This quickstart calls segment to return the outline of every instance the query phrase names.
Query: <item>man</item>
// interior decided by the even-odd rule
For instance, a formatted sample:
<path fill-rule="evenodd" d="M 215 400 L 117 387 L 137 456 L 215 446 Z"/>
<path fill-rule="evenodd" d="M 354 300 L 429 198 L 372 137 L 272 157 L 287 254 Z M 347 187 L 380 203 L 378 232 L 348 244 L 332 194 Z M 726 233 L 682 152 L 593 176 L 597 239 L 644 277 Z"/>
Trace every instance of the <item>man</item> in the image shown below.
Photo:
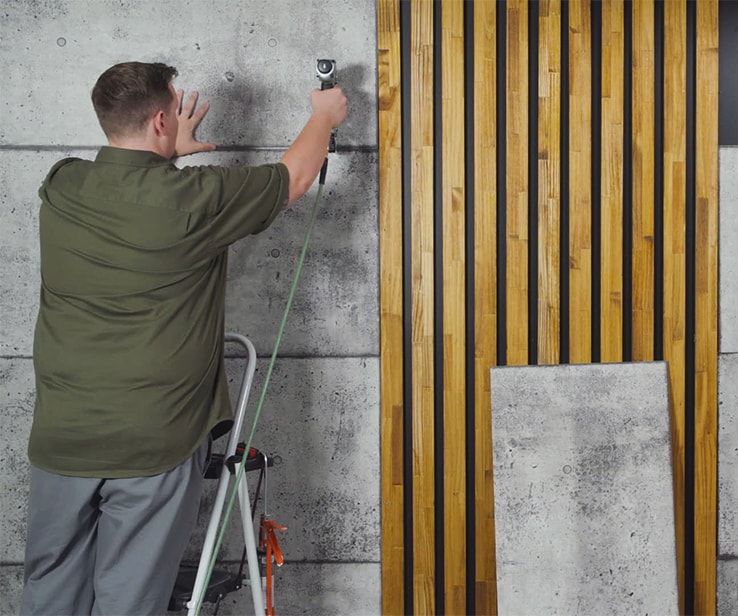
<path fill-rule="evenodd" d="M 32 466 L 22 614 L 164 614 L 180 560 L 195 523 L 210 440 L 228 431 L 232 416 L 223 364 L 224 295 L 228 246 L 239 239 L 267 228 L 283 207 L 305 194 L 318 174 L 327 150 L 330 132 L 346 118 L 346 99 L 339 88 L 311 93 L 312 116 L 279 163 L 255 167 L 175 167 L 170 158 L 216 148 L 195 139 L 194 132 L 209 109 L 206 103 L 198 108 L 196 92 L 183 105 L 183 92 L 172 88 L 177 69 L 158 63 L 129 62 L 113 66 L 101 75 L 92 91 L 92 102 L 108 142 L 93 161 L 66 159 L 54 165 L 40 189 L 41 298 L 34 343 L 37 397 L 29 445 Z"/>

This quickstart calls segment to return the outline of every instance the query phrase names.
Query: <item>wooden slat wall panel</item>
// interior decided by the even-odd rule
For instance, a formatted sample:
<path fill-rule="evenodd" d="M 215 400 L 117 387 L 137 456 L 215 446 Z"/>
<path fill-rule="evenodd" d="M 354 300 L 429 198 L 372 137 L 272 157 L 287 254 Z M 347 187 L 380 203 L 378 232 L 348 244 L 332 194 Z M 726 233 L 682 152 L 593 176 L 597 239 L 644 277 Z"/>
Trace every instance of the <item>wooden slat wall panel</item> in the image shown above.
<path fill-rule="evenodd" d="M 444 549 L 445 612 L 449 614 L 466 614 L 466 396 L 465 283 L 465 258 L 464 107 L 464 0 L 449 0 L 442 4 L 442 43 L 441 54 L 443 66 L 442 93 L 443 150 L 442 214 L 443 224 L 443 268 L 444 426 Z"/>
<path fill-rule="evenodd" d="M 685 479 L 685 450 L 686 304 L 685 300 L 686 260 L 686 47 L 687 26 L 686 19 L 686 0 L 673 0 L 664 4 L 664 100 L 671 102 L 664 109 L 664 156 L 663 165 L 664 187 L 664 335 L 663 345 L 664 359 L 668 361 L 671 404 L 672 450 L 677 558 L 679 579 L 680 605 L 684 607 L 684 551 L 685 507 L 684 483 Z"/>
<path fill-rule="evenodd" d="M 538 136 L 538 364 L 558 364 L 560 356 L 560 320 L 561 316 L 560 285 L 560 184 L 561 160 L 560 141 L 561 97 L 561 13 L 560 0 L 541 0 L 539 5 L 538 86 L 539 107 Z"/>
<path fill-rule="evenodd" d="M 496 96 L 497 68 L 496 45 L 497 35 L 496 2 L 474 2 L 474 196 L 474 266 L 475 362 L 474 369 L 475 391 L 475 537 L 475 601 L 477 614 L 496 614 L 496 583 L 492 454 L 490 374 L 489 367 L 496 364 L 497 301 L 496 297 L 497 275 L 496 248 L 498 239 L 492 231 L 497 227 L 496 212 L 497 195 L 495 164 L 497 159 Z"/>
<path fill-rule="evenodd" d="M 380 294 L 380 334 L 382 414 L 381 421 L 381 448 L 394 453 L 384 458 L 381 466 L 382 482 L 382 614 L 399 615 L 404 613 L 403 597 L 404 545 L 403 522 L 404 489 L 403 480 L 403 354 L 397 350 L 403 348 L 402 263 L 402 208 L 397 206 L 402 200 L 402 139 L 399 0 L 380 0 L 377 5 L 378 43 L 378 122 L 379 138 L 382 144 L 379 155 L 379 188 L 380 262 L 390 267 L 383 270 Z"/>
<path fill-rule="evenodd" d="M 696 244 L 695 251 L 696 293 L 695 424 L 694 498 L 695 502 L 695 580 L 694 610 L 696 614 L 715 614 L 716 598 L 717 469 L 717 421 L 718 291 L 718 167 L 716 154 L 718 150 L 718 0 L 701 0 L 697 4 L 697 61 L 696 74 L 700 82 L 712 85 L 707 87 L 697 87 L 696 110 Z"/>
<path fill-rule="evenodd" d="M 680 600 L 686 612 L 715 613 L 717 368 L 717 0 L 696 3 L 696 68 L 687 64 L 689 0 L 663 1 L 663 108 L 656 108 L 654 77 L 660 42 L 655 39 L 656 0 L 602 0 L 602 31 L 592 33 L 591 0 L 568 0 L 568 47 L 562 47 L 561 0 L 538 2 L 538 40 L 528 40 L 528 0 L 510 0 L 502 4 L 481 0 L 378 0 L 381 276 L 383 613 L 400 614 L 411 603 L 413 613 L 496 613 L 493 479 L 489 368 L 499 363 L 528 364 L 529 321 L 537 323 L 538 363 L 588 362 L 599 344 L 599 361 L 621 361 L 630 342 L 634 360 L 650 360 L 660 351 L 669 363 Z M 466 184 L 464 96 L 473 96 L 473 187 Z M 598 74 L 600 125 L 592 126 L 592 43 L 601 39 L 602 66 Z M 530 45 L 537 44 L 538 118 L 528 118 L 529 63 Z M 498 48 L 505 51 L 505 126 L 497 126 Z M 599 229 L 592 230 L 592 160 L 601 161 Z M 529 221 L 529 156 L 537 156 L 537 219 Z M 528 224 L 537 225 L 537 280 L 530 281 Z M 696 193 L 694 246 L 687 236 L 692 158 Z M 465 36 L 473 36 L 473 89 L 465 91 Z M 691 97 L 690 78 L 696 86 L 695 151 L 688 151 Z M 411 138 L 403 144 L 401 88 L 410 86 L 408 118 Z M 468 374 L 465 328 L 474 325 L 474 373 Z M 663 280 L 655 281 L 656 267 L 656 232 L 663 235 Z M 503 280 L 505 330 L 498 332 L 498 279 Z M 593 230 L 600 238 L 598 271 L 591 271 Z M 529 293 L 538 283 L 538 313 L 528 315 Z M 435 105 L 441 105 L 441 141 L 434 144 Z M 663 175 L 663 215 L 654 186 L 657 169 Z M 473 396 L 473 432 L 467 433 L 466 397 Z M 408 74 L 400 75 L 400 52 L 410 44 Z M 695 309 L 695 340 L 686 340 L 691 304 Z M 530 152 L 529 126 L 537 126 L 538 152 Z M 434 41 L 434 13 L 441 10 L 441 39 Z M 466 220 L 465 195 L 473 189 L 473 216 Z M 443 327 L 434 322 L 441 283 Z M 567 126 L 567 158 L 560 149 L 561 126 Z M 464 10 L 473 10 L 472 34 L 465 30 Z M 599 283 L 599 314 L 593 314 L 592 292 Z M 569 256 L 569 271 L 559 271 L 561 249 Z M 686 441 L 690 412 L 694 412 L 693 443 Z M 412 450 L 412 469 L 403 469 L 403 451 Z M 463 303 L 473 300 L 473 320 L 467 323 Z M 691 263 L 694 267 L 695 297 L 688 296 Z M 663 284 L 663 315 L 653 312 Z M 468 276 L 474 277 L 474 297 L 465 297 Z M 434 74 L 434 54 L 440 51 L 442 74 Z M 593 319 L 599 319 L 600 340 L 592 341 Z M 504 186 L 497 186 L 498 165 L 505 165 Z M 411 537 L 402 535 L 409 513 L 413 521 Z M 625 293 L 633 300 L 630 313 L 622 314 Z M 663 122 L 663 144 L 655 144 L 658 122 Z M 474 473 L 474 494 L 466 494 L 468 474 Z M 410 16 L 408 24 L 397 22 L 403 5 Z M 409 255 L 409 280 L 404 278 L 403 255 Z M 504 226 L 496 217 L 499 199 L 505 214 Z M 434 365 L 437 349 L 443 348 L 443 366 Z M 694 532 L 694 545 L 685 551 L 685 536 Z M 402 381 L 408 363 L 412 368 L 411 384 Z M 442 233 L 435 227 L 440 196 Z M 632 83 L 632 101 L 626 106 L 626 83 Z M 434 100 L 436 79 L 441 79 L 441 99 Z M 562 323 L 569 328 L 568 340 L 559 340 Z M 687 583 L 695 605 L 684 605 Z M 473 242 L 473 263 L 464 249 L 467 241 Z M 441 368 L 443 392 L 433 391 Z M 440 579 L 444 605 L 435 605 Z M 567 96 L 569 115 L 562 119 L 563 96 Z M 444 426 L 434 426 L 441 403 Z M 626 56 L 631 53 L 630 76 L 623 69 Z M 570 244 L 560 247 L 561 230 L 566 232 Z M 464 453 L 474 447 L 473 469 Z M 685 487 L 689 464 L 695 483 Z M 496 261 L 502 244 L 506 268 Z M 505 28 L 497 25 L 497 11 L 506 18 Z M 622 220 L 627 206 L 632 207 L 632 220 Z M 442 435 L 442 450 L 434 450 L 436 436 Z M 684 519 L 692 501 L 695 519 Z M 568 184 L 566 194 L 561 185 L 562 169 Z M 496 151 L 500 130 L 505 146 Z M 472 551 L 474 572 L 466 569 Z M 498 341 L 507 356 L 497 357 Z M 662 325 L 663 340 L 653 339 Z M 694 384 L 694 400 L 685 397 Z"/>
<path fill-rule="evenodd" d="M 633 360 L 652 360 L 654 356 L 654 7 L 653 0 L 639 0 L 633 3 L 632 21 L 633 35 L 633 94 L 632 98 L 633 138 L 633 190 L 632 295 L 633 299 L 632 320 L 632 346 Z"/>
<path fill-rule="evenodd" d="M 623 167 L 624 29 L 624 9 L 622 0 L 613 0 L 602 4 L 602 64 L 601 87 L 601 167 L 602 171 L 601 190 L 601 257 L 600 268 L 601 278 L 600 357 L 602 362 L 620 362 L 623 357 Z"/>
<path fill-rule="evenodd" d="M 506 4 L 507 10 L 507 68 L 506 72 L 507 112 L 506 156 L 507 160 L 506 252 L 507 256 L 506 287 L 507 365 L 524 365 L 528 363 L 528 142 L 528 0 L 508 0 Z"/>
<path fill-rule="evenodd" d="M 421 614 L 435 614 L 435 570 L 434 407 L 434 217 L 433 66 L 433 2 L 411 2 L 411 135 L 412 168 L 411 172 L 412 194 L 412 293 L 412 396 L 413 504 L 413 551 L 414 609 Z"/>
<path fill-rule="evenodd" d="M 569 158 L 568 162 L 570 189 L 569 218 L 569 283 L 570 293 L 569 316 L 569 342 L 571 363 L 585 363 L 591 361 L 592 339 L 592 284 L 591 263 L 592 255 L 591 170 L 592 148 L 591 105 L 591 48 L 590 5 L 589 0 L 569 0 L 569 82 L 568 86 L 570 118 L 569 125 Z"/>

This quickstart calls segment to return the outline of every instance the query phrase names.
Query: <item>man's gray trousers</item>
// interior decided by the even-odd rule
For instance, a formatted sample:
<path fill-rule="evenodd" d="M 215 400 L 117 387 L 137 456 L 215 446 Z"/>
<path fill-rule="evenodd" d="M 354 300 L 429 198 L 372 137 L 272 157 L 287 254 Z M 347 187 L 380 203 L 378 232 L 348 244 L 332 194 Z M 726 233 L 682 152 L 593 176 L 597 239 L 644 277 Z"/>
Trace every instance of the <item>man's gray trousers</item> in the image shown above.
<path fill-rule="evenodd" d="M 32 467 L 23 594 L 21 612 L 22 616 L 41 615 L 161 615 L 165 613 L 176 578 L 180 561 L 196 522 L 209 443 L 208 438 L 188 460 L 169 471 L 155 476 L 121 479 L 101 479 L 61 476 Z"/>

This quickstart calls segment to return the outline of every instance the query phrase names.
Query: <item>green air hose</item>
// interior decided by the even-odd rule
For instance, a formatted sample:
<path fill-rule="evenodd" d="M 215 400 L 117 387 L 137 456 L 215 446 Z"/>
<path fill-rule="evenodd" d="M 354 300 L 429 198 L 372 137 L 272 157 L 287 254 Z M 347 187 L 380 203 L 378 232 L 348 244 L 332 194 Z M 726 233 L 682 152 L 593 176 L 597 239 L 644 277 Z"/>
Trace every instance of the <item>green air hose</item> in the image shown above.
<path fill-rule="evenodd" d="M 248 453 L 266 396 L 267 391 L 286 323 L 296 291 L 298 282 L 304 262 L 315 221 L 319 203 L 323 190 L 327 166 L 327 157 L 321 170 L 318 189 L 313 206 L 309 223 L 294 277 L 278 332 L 274 348 L 270 360 L 256 409 L 250 433 L 244 451 Z M 205 593 L 214 569 L 217 556 L 225 534 L 237 496 L 237 490 L 244 472 L 245 465 L 241 464 L 236 475 L 234 484 L 219 534 L 208 567 L 205 583 L 195 606 L 195 615 L 198 616 L 203 602 Z"/>

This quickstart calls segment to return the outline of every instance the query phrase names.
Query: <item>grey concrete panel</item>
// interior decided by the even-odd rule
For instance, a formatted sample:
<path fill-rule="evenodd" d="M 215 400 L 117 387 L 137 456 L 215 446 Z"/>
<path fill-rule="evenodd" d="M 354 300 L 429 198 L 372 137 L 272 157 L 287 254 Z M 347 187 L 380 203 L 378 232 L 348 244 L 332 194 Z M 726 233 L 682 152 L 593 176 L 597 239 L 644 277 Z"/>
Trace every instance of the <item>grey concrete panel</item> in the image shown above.
<path fill-rule="evenodd" d="M 380 563 L 297 563 L 287 562 L 280 568 L 275 568 L 275 606 L 277 614 L 294 616 L 298 615 L 321 616 L 367 616 L 381 614 Z M 19 614 L 23 579 L 23 566 L 0 566 L 0 614 L 14 615 Z M 245 616 L 254 614 L 250 588 L 245 587 L 227 596 L 221 603 L 217 614 L 224 616 Z M 214 613 L 214 604 L 204 604 L 200 613 L 207 616 Z"/>
<path fill-rule="evenodd" d="M 364 153 L 331 155 L 327 181 L 302 275 L 282 344 L 282 352 L 290 354 L 349 355 L 377 354 L 379 334 L 376 175 L 376 155 Z M 66 156 L 94 159 L 96 150 L 50 151 L 0 151 L 0 251 L 4 265 L 0 272 L 0 355 L 31 355 L 32 338 L 38 303 L 39 286 L 37 233 L 38 189 L 53 162 Z M 268 230 L 237 243 L 231 248 L 227 302 L 228 327 L 250 336 L 261 354 L 271 353 L 292 282 L 318 184 L 306 196 L 282 214 Z M 179 164 L 260 164 L 277 160 L 279 155 L 272 152 L 231 153 L 217 152 L 183 158 Z"/>
<path fill-rule="evenodd" d="M 738 558 L 728 560 L 718 560 L 717 565 L 717 616 L 738 616 Z"/>
<path fill-rule="evenodd" d="M 718 497 L 718 551 L 720 555 L 738 557 L 738 390 L 738 355 L 721 355 L 719 359 L 719 409 L 718 448 L 718 476 L 719 480 Z"/>
<path fill-rule="evenodd" d="M 0 359 L 0 391 L 4 392 L 0 400 L 0 424 L 3 430 L 3 445 L 0 449 L 0 563 L 22 563 L 25 548 L 27 504 L 30 469 L 27 456 L 27 442 L 32 419 L 35 387 L 32 362 L 27 359 Z M 4 605 L 0 601 L 0 613 Z"/>
<path fill-rule="evenodd" d="M 316 355 L 376 355 L 379 351 L 379 290 L 376 158 L 375 154 L 346 154 L 331 156 L 327 178 L 297 289 L 280 350 L 287 354 Z M 250 336 L 260 354 L 271 354 L 294 278 L 317 192 L 317 182 L 311 191 L 279 217 L 270 228 L 233 246 L 229 259 L 229 279 L 226 303 L 227 328 Z"/>
<path fill-rule="evenodd" d="M 279 358 L 276 362 L 252 445 L 281 459 L 268 473 L 267 509 L 275 521 L 288 527 L 288 531 L 277 534 L 287 560 L 380 562 L 379 473 L 379 363 L 377 359 L 301 359 Z M 234 511 L 219 557 L 226 560 L 239 559 L 244 544 L 239 515 Z M 209 488 L 201 509 L 199 525 L 187 553 L 187 560 L 197 560 L 212 504 L 214 485 Z M 244 427 L 244 440 L 248 439 L 268 364 L 267 358 L 259 361 L 250 400 L 248 418 Z M 227 365 L 234 404 L 238 396 L 244 361 L 233 358 Z M 256 485 L 257 473 L 250 473 L 246 478 L 251 489 Z M 264 512 L 261 502 L 258 515 Z"/>
<path fill-rule="evenodd" d="M 720 248 L 720 353 L 738 353 L 738 240 L 738 169 L 738 148 L 721 147 L 719 160 L 720 168 L 719 220 Z"/>
<path fill-rule="evenodd" d="M 722 354 L 719 358 L 718 495 L 718 551 L 719 559 L 717 565 L 717 606 L 719 615 L 738 615 L 738 411 L 738 355 L 731 354 L 738 352 L 738 248 L 736 241 L 738 234 L 738 148 L 723 146 L 720 150 L 720 350 Z"/>
<path fill-rule="evenodd" d="M 0 269 L 0 355 L 31 355 L 32 338 L 38 304 L 39 283 L 38 266 L 38 189 L 52 164 L 70 153 L 66 152 L 23 151 L 13 152 L 0 150 L 0 256 L 3 265 Z"/>
<path fill-rule="evenodd" d="M 335 564 L 288 563 L 275 571 L 275 610 L 278 615 L 333 616 L 371 616 L 381 614 L 380 567 L 379 563 L 347 563 Z M 229 594 L 221 604 L 218 613 L 223 616 L 245 616 L 254 614 L 250 589 L 244 587 L 236 593 Z M 213 606 L 206 603 L 201 613 L 206 616 L 213 613 Z"/>
<path fill-rule="evenodd" d="M 666 363 L 641 363 L 491 369 L 498 592 L 500 614 L 677 614 L 678 607 Z"/>
<path fill-rule="evenodd" d="M 20 609 L 23 580 L 23 565 L 7 566 L 0 566 L 0 614 L 15 615 L 20 614 Z"/>
<path fill-rule="evenodd" d="M 286 422 L 271 424 L 266 410 L 264 439 L 284 461 L 272 471 L 275 490 L 275 518 L 284 517 L 290 527 L 283 542 L 288 559 L 353 560 L 370 564 L 289 564 L 282 570 L 281 613 L 379 613 L 379 505 L 378 360 L 360 358 L 378 354 L 377 161 L 375 3 L 338 0 L 320 3 L 268 0 L 240 3 L 185 0 L 122 3 L 117 0 L 36 0 L 4 3 L 0 15 L 0 61 L 4 78 L 0 104 L 4 119 L 0 126 L 0 258 L 0 356 L 4 356 L 0 412 L 9 444 L 2 460 L 0 562 L 0 612 L 18 613 L 22 567 L 12 565 L 22 559 L 28 469 L 25 451 L 33 398 L 31 352 L 38 297 L 37 190 L 52 163 L 69 154 L 91 159 L 104 140 L 88 95 L 98 75 L 112 64 L 123 60 L 164 61 L 180 69 L 175 86 L 198 91 L 212 106 L 197 135 L 222 147 L 219 152 L 185 158 L 180 164 L 262 163 L 278 159 L 310 115 L 309 93 L 318 86 L 314 69 L 318 56 L 337 59 L 339 83 L 349 96 L 349 120 L 338 130 L 338 153 L 331 157 L 325 198 L 280 352 L 296 358 L 288 376 L 277 370 L 271 403 Z M 250 335 L 262 356 L 271 352 L 303 238 L 315 189 L 293 209 L 283 214 L 270 229 L 231 248 L 227 305 L 228 328 Z M 249 600 L 228 606 L 229 614 L 248 613 Z M 296 455 L 299 449 L 312 449 L 315 459 Z M 332 360 L 310 360 L 314 355 L 336 357 Z M 280 487 L 280 473 L 290 478 Z"/>
<path fill-rule="evenodd" d="M 340 131 L 339 143 L 346 145 L 372 145 L 377 144 L 375 66 L 375 3 L 338 0 L 317 3 L 286 0 L 262 0 L 218 3 L 207 0 L 168 0 L 122 3 L 117 0 L 50 0 L 42 2 L 4 2 L 0 46 L 3 80 L 0 103 L 4 120 L 0 126 L 0 145 L 36 144 L 95 145 L 105 143 L 88 96 L 98 76 L 113 63 L 130 60 L 161 61 L 178 67 L 177 87 L 199 90 L 213 108 L 201 127 L 201 137 L 222 145 L 286 145 L 294 139 L 310 113 L 309 91 L 319 85 L 315 75 L 315 59 L 323 56 L 337 60 L 339 81 L 350 97 L 350 117 Z"/>
<path fill-rule="evenodd" d="M 378 571 L 380 555 L 378 432 L 379 428 L 378 359 L 277 360 L 253 445 L 279 456 L 280 462 L 268 474 L 268 513 L 278 522 L 289 527 L 279 538 L 290 569 L 296 561 L 372 562 Z M 24 549 L 29 467 L 26 455 L 26 447 L 33 409 L 33 371 L 30 359 L 0 359 L 0 383 L 7 397 L 0 408 L 7 443 L 0 457 L 0 552 L 3 563 L 22 563 Z M 345 571 L 326 569 L 314 564 L 314 568 L 300 568 L 290 584 L 312 588 L 307 606 L 326 601 L 326 613 L 340 613 L 342 604 L 336 597 L 351 594 L 351 589 L 325 583 L 317 586 L 311 576 L 320 571 L 333 571 L 332 575 L 352 577 Z M 197 560 L 214 493 L 215 482 L 210 482 L 204 497 L 199 524 L 187 553 L 188 560 Z M 243 542 L 239 519 L 234 513 L 220 555 L 221 559 L 236 560 L 240 557 Z M 234 402 L 237 397 L 244 361 L 238 358 L 227 361 Z M 255 412 L 268 362 L 264 358 L 260 363 L 250 401 L 250 410 Z M 356 589 L 378 600 L 377 587 L 357 585 Z M 252 416 L 245 425 L 245 438 L 251 432 Z M 247 476 L 251 488 L 256 485 L 256 474 Z M 285 589 L 285 596 L 298 597 Z M 264 511 L 261 501 L 259 515 Z"/>

